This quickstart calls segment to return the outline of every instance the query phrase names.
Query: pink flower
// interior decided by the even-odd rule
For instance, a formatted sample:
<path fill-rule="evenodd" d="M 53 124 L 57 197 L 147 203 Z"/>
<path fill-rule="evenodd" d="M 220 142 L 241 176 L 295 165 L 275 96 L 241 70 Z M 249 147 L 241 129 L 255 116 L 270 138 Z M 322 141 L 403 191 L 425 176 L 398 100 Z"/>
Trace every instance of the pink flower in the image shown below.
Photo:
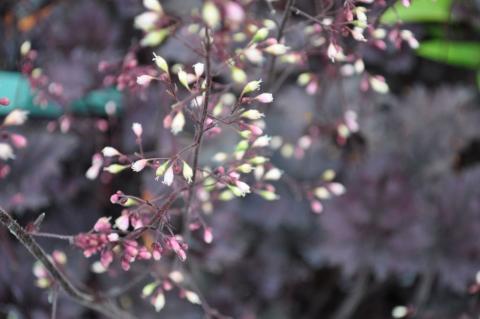
<path fill-rule="evenodd" d="M 204 229 L 204 232 L 203 237 L 204 241 L 208 244 L 212 243 L 213 239 L 213 234 L 211 228 L 208 227 Z"/>
<path fill-rule="evenodd" d="M 110 200 L 112 204 L 116 204 L 120 203 L 123 198 L 123 192 L 119 191 L 118 191 L 110 196 Z"/>
<path fill-rule="evenodd" d="M 104 268 L 108 268 L 111 263 L 113 260 L 113 254 L 111 250 L 104 250 L 101 255 L 100 261 L 102 265 Z"/>
<path fill-rule="evenodd" d="M 167 246 L 168 244 L 173 251 L 174 251 L 181 261 L 185 261 L 187 257 L 185 252 L 183 248 L 180 244 L 175 237 L 169 237 L 167 240 Z"/>
<path fill-rule="evenodd" d="M 106 233 L 110 232 L 111 229 L 110 218 L 104 217 L 102 217 L 98 219 L 94 226 L 94 230 L 97 232 L 101 232 Z"/>
<path fill-rule="evenodd" d="M 154 78 L 155 80 L 155 78 L 149 75 L 140 75 L 142 76 L 138 76 L 136 80 L 136 83 L 141 86 L 147 87 Z"/>
<path fill-rule="evenodd" d="M 273 100 L 273 95 L 270 93 L 263 93 L 253 98 L 256 100 L 262 103 L 271 103 Z"/>
<path fill-rule="evenodd" d="M 323 206 L 321 202 L 317 200 L 313 200 L 312 202 L 311 200 L 311 208 L 314 213 L 318 214 L 322 213 L 323 209 Z"/>
<path fill-rule="evenodd" d="M 22 135 L 13 133 L 9 135 L 11 136 L 10 137 L 14 146 L 17 148 L 24 148 L 27 146 L 28 142 L 26 138 Z"/>
<path fill-rule="evenodd" d="M 146 247 L 140 247 L 138 251 L 138 259 L 147 260 L 148 260 L 152 258 L 152 254 L 148 251 Z"/>
<path fill-rule="evenodd" d="M 152 246 L 152 256 L 154 260 L 160 260 L 163 250 L 161 246 L 157 243 L 153 243 Z"/>
<path fill-rule="evenodd" d="M 4 97 L 2 98 L 0 98 L 0 105 L 4 106 L 8 106 L 10 104 L 10 100 L 8 98 Z"/>

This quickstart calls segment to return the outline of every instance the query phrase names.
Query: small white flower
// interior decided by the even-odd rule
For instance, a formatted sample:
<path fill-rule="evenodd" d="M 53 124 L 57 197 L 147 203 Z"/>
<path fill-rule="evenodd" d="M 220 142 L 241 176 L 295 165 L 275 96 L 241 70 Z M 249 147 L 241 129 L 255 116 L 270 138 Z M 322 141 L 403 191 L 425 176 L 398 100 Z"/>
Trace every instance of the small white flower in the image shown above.
<path fill-rule="evenodd" d="M 154 299 L 152 301 L 154 302 L 152 302 L 157 312 L 161 310 L 165 305 L 165 297 L 163 293 L 162 292 L 158 292 L 160 293 L 157 293 Z"/>
<path fill-rule="evenodd" d="M 132 170 L 136 172 L 139 172 L 143 170 L 146 166 L 148 162 L 149 161 L 145 159 L 141 159 L 136 161 L 131 165 Z"/>
<path fill-rule="evenodd" d="M 263 62 L 264 58 L 262 52 L 258 49 L 254 47 L 250 47 L 250 48 L 245 49 L 243 53 L 244 53 L 245 57 L 251 62 L 255 64 L 259 64 Z"/>
<path fill-rule="evenodd" d="M 254 109 L 250 109 L 242 113 L 241 116 L 242 117 L 252 120 L 257 120 L 265 116 L 264 115 L 264 114 L 260 112 L 259 111 Z"/>
<path fill-rule="evenodd" d="M 389 87 L 385 80 L 382 76 L 374 76 L 370 77 L 370 83 L 372 87 L 373 90 L 379 93 L 384 94 L 385 94 L 389 92 Z"/>
<path fill-rule="evenodd" d="M 167 170 L 164 175 L 163 184 L 168 185 L 166 186 L 171 186 L 173 182 L 174 178 L 174 174 L 172 164 Z"/>
<path fill-rule="evenodd" d="M 355 27 L 352 32 L 352 35 L 354 39 L 361 42 L 365 42 L 367 41 L 364 36 L 363 33 L 364 29 L 363 28 Z"/>
<path fill-rule="evenodd" d="M 197 64 L 193 65 L 194 71 L 197 78 L 198 78 L 203 75 L 204 71 L 204 64 L 202 63 L 195 63 Z"/>
<path fill-rule="evenodd" d="M 276 180 L 280 179 L 283 174 L 283 171 L 277 168 L 272 168 L 264 175 L 264 179 L 267 180 Z"/>
<path fill-rule="evenodd" d="M 129 227 L 129 217 L 127 214 L 123 214 L 115 220 L 115 225 L 119 230 L 126 231 Z"/>
<path fill-rule="evenodd" d="M 199 297 L 196 293 L 187 290 L 185 293 L 185 296 L 187 300 L 193 304 L 201 304 L 201 301 Z"/>
<path fill-rule="evenodd" d="M 214 29 L 220 24 L 221 20 L 221 14 L 219 10 L 215 4 L 211 1 L 206 1 L 203 6 L 202 11 L 202 17 L 204 21 L 210 28 Z"/>
<path fill-rule="evenodd" d="M 185 124 L 185 118 L 182 112 L 178 112 L 173 119 L 171 125 L 171 132 L 175 135 L 182 131 Z"/>
<path fill-rule="evenodd" d="M 12 111 L 5 117 L 3 124 L 5 126 L 15 126 L 24 124 L 28 116 L 29 111 L 18 110 L 20 109 L 16 109 Z"/>
<path fill-rule="evenodd" d="M 179 80 L 182 85 L 188 90 L 190 90 L 189 85 L 188 74 L 182 69 L 180 69 L 177 75 L 178 75 Z"/>
<path fill-rule="evenodd" d="M 279 43 L 275 43 L 265 48 L 264 51 L 270 54 L 275 55 L 282 55 L 286 53 L 289 49 L 289 47 Z"/>
<path fill-rule="evenodd" d="M 346 191 L 346 190 L 345 186 L 339 183 L 334 182 L 329 184 L 328 187 L 333 194 L 338 196 L 343 195 Z"/>
<path fill-rule="evenodd" d="M 135 28 L 148 32 L 156 27 L 156 23 L 159 18 L 159 14 L 155 12 L 145 12 L 135 17 L 134 22 L 134 24 Z"/>
<path fill-rule="evenodd" d="M 150 10 L 155 11 L 160 13 L 164 13 L 163 12 L 162 8 L 158 0 L 143 0 L 143 3 L 144 7 Z"/>
<path fill-rule="evenodd" d="M 153 60 L 159 68 L 163 71 L 167 73 L 169 73 L 168 64 L 164 58 L 153 53 L 154 57 Z"/>
<path fill-rule="evenodd" d="M 271 103 L 273 100 L 273 95 L 270 93 L 263 93 L 255 97 L 255 101 L 256 100 L 262 103 Z"/>
<path fill-rule="evenodd" d="M 136 122 L 132 124 L 132 130 L 137 137 L 140 138 L 142 136 L 143 132 L 143 128 L 141 124 Z"/>
<path fill-rule="evenodd" d="M 244 194 L 250 193 L 250 186 L 244 182 L 240 181 L 237 181 L 236 184 L 237 188 L 241 191 L 241 195 L 242 197 L 246 195 Z"/>
<path fill-rule="evenodd" d="M 188 183 L 190 183 L 192 182 L 193 172 L 192 168 L 184 161 L 183 164 L 183 172 L 182 172 L 185 179 Z"/>
<path fill-rule="evenodd" d="M 0 143 L 0 159 L 4 160 L 5 161 L 10 159 L 14 159 L 15 157 L 13 150 L 13 149 L 9 144 L 5 143 Z"/>
<path fill-rule="evenodd" d="M 178 284 L 183 282 L 184 281 L 184 277 L 182 273 L 179 271 L 173 271 L 169 274 L 169 278 L 174 282 Z"/>
<path fill-rule="evenodd" d="M 266 135 L 263 135 L 256 139 L 252 145 L 252 147 L 265 147 L 269 145 L 271 139 L 272 138 Z"/>
<path fill-rule="evenodd" d="M 112 157 L 116 156 L 121 155 L 119 151 L 113 147 L 107 146 L 108 147 L 104 147 L 101 152 L 102 152 L 103 156 L 108 157 Z"/>
<path fill-rule="evenodd" d="M 335 62 L 335 58 L 336 58 L 339 52 L 335 44 L 331 43 L 330 43 L 327 50 L 327 55 L 332 62 Z"/>
<path fill-rule="evenodd" d="M 138 85 L 145 86 L 145 87 L 149 85 L 152 80 L 155 79 L 155 78 L 149 75 L 142 75 L 137 77 L 136 82 Z"/>
<path fill-rule="evenodd" d="M 247 94 L 257 90 L 260 88 L 261 80 L 256 80 L 258 81 L 252 81 L 247 83 L 242 91 L 241 95 Z"/>

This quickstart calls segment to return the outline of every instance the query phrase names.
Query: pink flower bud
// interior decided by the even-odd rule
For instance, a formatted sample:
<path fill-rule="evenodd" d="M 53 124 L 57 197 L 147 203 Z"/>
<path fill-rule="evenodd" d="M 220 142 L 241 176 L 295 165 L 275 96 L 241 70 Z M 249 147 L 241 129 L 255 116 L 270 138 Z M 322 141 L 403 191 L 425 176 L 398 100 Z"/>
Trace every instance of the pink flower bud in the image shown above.
<path fill-rule="evenodd" d="M 193 231 L 198 230 L 201 226 L 201 224 L 197 222 L 193 222 L 195 223 L 190 223 L 189 226 L 189 230 Z"/>
<path fill-rule="evenodd" d="M 108 234 L 107 238 L 109 242 L 115 242 L 119 240 L 119 235 L 116 233 L 112 233 Z"/>
<path fill-rule="evenodd" d="M 104 268 L 108 268 L 109 266 L 113 260 L 113 254 L 111 250 L 106 250 L 102 252 L 100 260 L 101 263 Z"/>
<path fill-rule="evenodd" d="M 118 190 L 115 194 L 111 195 L 110 200 L 112 204 L 116 204 L 120 202 L 121 201 L 124 194 L 122 193 L 124 192 L 119 191 Z"/>
<path fill-rule="evenodd" d="M 28 142 L 26 138 L 22 135 L 13 133 L 9 135 L 13 144 L 16 148 L 24 148 L 27 146 Z"/>
<path fill-rule="evenodd" d="M 205 228 L 204 231 L 203 238 L 205 242 L 205 243 L 209 244 L 212 243 L 213 239 L 213 234 L 211 228 Z"/>
<path fill-rule="evenodd" d="M 320 201 L 316 200 L 312 200 L 314 201 L 311 201 L 311 208 L 314 213 L 319 214 L 323 211 L 323 206 Z"/>
<path fill-rule="evenodd" d="M 121 262 L 121 266 L 124 271 L 128 271 L 130 268 L 130 263 L 128 258 L 122 257 Z"/>
<path fill-rule="evenodd" d="M 270 93 L 263 93 L 253 98 L 256 100 L 262 103 L 271 103 L 273 100 L 273 95 Z"/>
<path fill-rule="evenodd" d="M 138 259 L 140 259 L 147 260 L 152 258 L 152 254 L 148 251 L 146 247 L 140 247 L 138 251 Z"/>
<path fill-rule="evenodd" d="M 133 213 L 135 214 L 131 214 L 130 218 L 130 222 L 133 228 L 136 229 L 143 227 L 144 225 L 142 220 L 137 213 Z"/>
<path fill-rule="evenodd" d="M 160 260 L 162 252 L 162 247 L 157 243 L 153 243 L 152 246 L 152 255 L 154 260 Z"/>
<path fill-rule="evenodd" d="M 10 100 L 8 98 L 4 97 L 2 98 L 0 98 L 0 105 L 4 106 L 8 106 L 10 104 Z"/>
<path fill-rule="evenodd" d="M 102 217 L 98 219 L 94 226 L 94 230 L 97 232 L 106 232 L 104 233 L 110 232 L 111 228 L 110 219 L 106 217 Z"/>
<path fill-rule="evenodd" d="M 169 280 L 166 280 L 164 281 L 162 286 L 165 291 L 169 291 L 173 289 L 173 285 L 172 284 Z"/>
<path fill-rule="evenodd" d="M 133 261 L 137 255 L 138 255 L 139 251 L 136 247 L 128 245 L 124 245 L 125 255 L 126 257 L 127 255 L 130 259 L 130 261 Z"/>

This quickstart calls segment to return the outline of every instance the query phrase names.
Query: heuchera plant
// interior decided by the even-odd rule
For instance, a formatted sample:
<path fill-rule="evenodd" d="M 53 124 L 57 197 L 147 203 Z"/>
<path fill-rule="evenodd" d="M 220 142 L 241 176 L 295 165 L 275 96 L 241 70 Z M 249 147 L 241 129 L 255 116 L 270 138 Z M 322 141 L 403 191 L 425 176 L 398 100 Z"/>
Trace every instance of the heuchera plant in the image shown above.
<path fill-rule="evenodd" d="M 114 145 L 106 145 L 93 156 L 91 167 L 86 172 L 86 177 L 93 180 L 101 176 L 122 174 L 129 170 L 157 181 L 158 193 L 148 197 L 119 190 L 110 195 L 110 203 L 123 207 L 119 217 L 100 217 L 90 230 L 73 236 L 40 233 L 41 217 L 24 229 L 3 211 L 1 220 L 40 262 L 33 268 L 39 287 L 54 289 L 62 288 L 72 297 L 88 307 L 114 318 L 129 318 L 134 316 L 117 307 L 109 298 L 99 298 L 75 288 L 65 276 L 66 257 L 56 250 L 49 258 L 31 236 L 42 236 L 68 240 L 88 258 L 97 258 L 92 268 L 96 273 L 110 272 L 118 263 L 124 271 L 129 271 L 136 261 L 166 262 L 167 266 L 157 271 L 148 270 L 153 280 L 143 288 L 142 297 L 147 298 L 158 312 L 165 306 L 165 291 L 177 289 L 180 296 L 192 303 L 201 305 L 208 317 L 225 317 L 210 307 L 190 275 L 189 255 L 198 247 L 198 236 L 208 245 L 215 240 L 215 230 L 210 226 L 208 218 L 220 202 L 255 194 L 269 202 L 279 198 L 274 183 L 286 174 L 270 162 L 270 155 L 278 149 L 283 157 L 301 159 L 318 138 L 318 130 L 310 129 L 293 145 L 278 136 L 267 136 L 264 118 L 275 94 L 290 73 L 295 73 L 308 94 L 315 94 L 323 81 L 318 74 L 343 77 L 361 75 L 361 91 L 371 90 L 386 94 L 389 89 L 383 76 L 366 72 L 362 56 L 362 46 L 371 46 L 384 51 L 389 46 L 400 47 L 404 41 L 414 48 L 418 45 L 412 33 L 396 26 L 389 30 L 378 28 L 379 12 L 389 7 L 385 1 L 342 1 L 341 6 L 330 0 L 315 17 L 296 7 L 294 0 L 288 0 L 280 20 L 262 19 L 250 13 L 255 1 L 207 1 L 189 17 L 178 18 L 168 15 L 158 0 L 143 0 L 144 11 L 135 17 L 133 26 L 142 32 L 142 38 L 124 57 L 116 61 L 102 61 L 97 65 L 105 86 L 115 86 L 119 91 L 145 99 L 149 91 L 159 88 L 169 96 L 170 104 L 158 106 L 167 110 L 162 122 L 177 147 L 170 153 L 153 154 L 144 146 L 144 126 L 138 122 L 130 123 L 137 150 L 129 153 Z M 23 73 L 28 76 L 41 105 L 49 100 L 63 101 L 63 85 L 54 82 L 36 65 L 38 54 L 27 41 L 22 47 Z M 335 171 L 329 168 L 311 182 L 298 184 L 303 197 L 310 202 L 313 213 L 323 212 L 323 200 L 346 193 L 345 187 L 337 181 Z M 15 158 L 13 148 L 26 147 L 26 140 L 21 135 L 6 132 L 7 127 L 24 124 L 27 113 L 14 109 L 0 127 L 8 142 L 0 142 L 1 178 L 8 173 L 8 165 L 2 163 Z M 158 53 L 156 48 L 169 38 L 174 38 L 197 56 L 197 63 L 187 65 L 173 64 Z M 332 125 L 337 145 L 344 145 L 350 135 L 359 130 L 355 112 L 346 109 L 340 121 Z M 208 140 L 213 143 L 232 131 L 236 138 L 234 145 L 221 145 L 208 162 L 202 155 L 202 145 Z M 304 45 L 288 44 L 287 28 L 301 31 L 305 40 Z M 61 132 L 68 132 L 75 118 L 69 115 L 59 119 Z M 149 51 L 152 62 L 142 66 L 137 55 L 140 50 Z M 321 60 L 321 72 L 312 72 L 310 67 Z M 105 110 L 110 117 L 116 114 L 110 103 Z M 299 22 L 287 23 L 293 15 L 299 17 Z M 272 2 L 266 1 L 271 12 L 275 12 Z M 8 99 L 0 99 L 0 105 L 8 105 Z"/>

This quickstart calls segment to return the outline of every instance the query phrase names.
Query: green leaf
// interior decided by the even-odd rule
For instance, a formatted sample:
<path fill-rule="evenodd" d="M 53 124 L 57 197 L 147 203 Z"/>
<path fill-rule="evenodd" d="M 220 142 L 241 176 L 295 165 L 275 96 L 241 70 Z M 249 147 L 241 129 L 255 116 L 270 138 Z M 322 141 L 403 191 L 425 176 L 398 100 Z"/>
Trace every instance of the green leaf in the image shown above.
<path fill-rule="evenodd" d="M 394 24 L 401 21 L 404 22 L 436 22 L 440 23 L 449 21 L 451 10 L 452 0 L 412 0 L 409 8 L 402 5 L 401 1 L 397 1 L 394 6 L 388 9 L 381 18 L 380 22 L 384 24 Z"/>
<path fill-rule="evenodd" d="M 475 69 L 475 70 L 480 68 L 480 43 L 472 42 L 454 42 L 442 40 L 434 40 L 422 42 L 417 50 L 417 54 L 422 57 L 447 64 Z"/>

